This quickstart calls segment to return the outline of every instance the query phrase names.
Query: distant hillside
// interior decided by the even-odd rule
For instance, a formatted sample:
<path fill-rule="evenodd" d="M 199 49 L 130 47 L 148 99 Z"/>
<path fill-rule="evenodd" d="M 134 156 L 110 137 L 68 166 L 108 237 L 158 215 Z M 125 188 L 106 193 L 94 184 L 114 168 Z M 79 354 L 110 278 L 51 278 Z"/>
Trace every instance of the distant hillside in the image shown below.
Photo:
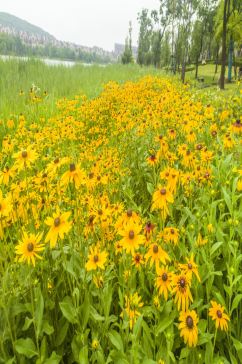
<path fill-rule="evenodd" d="M 0 31 L 15 36 L 19 36 L 23 40 L 33 43 L 34 41 L 37 43 L 43 43 L 47 42 L 51 43 L 56 42 L 56 39 L 50 34 L 39 27 L 31 24 L 28 22 L 10 14 L 2 12 L 0 12 Z"/>
<path fill-rule="evenodd" d="M 39 27 L 31 24 L 28 22 L 10 14 L 2 12 L 0 12 L 0 54 L 23 55 L 29 56 L 44 57 L 65 59 L 78 60 L 86 62 L 92 62 L 105 63 L 115 61 L 116 56 L 111 52 L 106 51 L 98 47 L 88 47 L 58 40 L 53 36 Z"/>

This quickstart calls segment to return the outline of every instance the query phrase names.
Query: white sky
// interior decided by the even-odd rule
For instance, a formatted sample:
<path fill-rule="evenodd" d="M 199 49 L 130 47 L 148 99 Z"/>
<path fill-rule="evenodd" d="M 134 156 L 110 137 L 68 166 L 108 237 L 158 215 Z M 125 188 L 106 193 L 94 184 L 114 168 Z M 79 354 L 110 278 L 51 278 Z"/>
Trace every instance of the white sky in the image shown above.
<path fill-rule="evenodd" d="M 60 40 L 68 41 L 87 46 L 98 46 L 108 50 L 113 50 L 114 43 L 124 43 L 126 37 L 128 33 L 128 24 L 131 19 L 133 28 L 133 44 L 136 45 L 138 34 L 138 28 L 137 15 L 143 8 L 154 9 L 159 9 L 159 0 L 69 0 L 65 1 L 61 0 L 2 0 L 0 6 L 0 11 L 7 12 L 42 28 Z"/>

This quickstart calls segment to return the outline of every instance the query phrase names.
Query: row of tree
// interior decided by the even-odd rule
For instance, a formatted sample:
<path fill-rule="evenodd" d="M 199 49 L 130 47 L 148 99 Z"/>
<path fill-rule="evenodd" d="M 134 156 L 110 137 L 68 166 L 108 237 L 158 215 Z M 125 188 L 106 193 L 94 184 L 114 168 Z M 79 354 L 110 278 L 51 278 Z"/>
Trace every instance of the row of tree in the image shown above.
<path fill-rule="evenodd" d="M 26 44 L 18 37 L 3 33 L 0 33 L 0 54 L 6 55 L 23 56 L 36 57 L 47 58 L 51 58 L 65 60 L 81 61 L 87 63 L 110 63 L 110 58 L 104 55 L 100 55 L 94 52 L 87 52 L 79 48 L 75 49 L 68 47 L 58 47 L 48 44 L 41 46 L 40 45 L 32 46 Z"/>
<path fill-rule="evenodd" d="M 141 65 L 153 65 L 156 67 L 167 67 L 174 73 L 181 72 L 181 79 L 185 83 L 185 75 L 188 65 L 195 64 L 195 75 L 198 79 L 198 68 L 200 63 L 210 61 L 216 64 L 215 72 L 217 72 L 217 65 L 221 63 L 220 88 L 224 89 L 225 77 L 225 67 L 228 62 L 228 80 L 232 81 L 232 66 L 234 62 L 236 52 L 240 54 L 242 46 L 242 17 L 241 10 L 242 0 L 160 0 L 160 5 L 159 10 L 148 11 L 147 9 L 143 9 L 138 15 L 138 19 L 140 28 L 139 33 L 137 62 Z M 126 53 L 131 52 L 130 40 L 126 42 Z M 128 60 L 132 60 L 132 53 Z"/>

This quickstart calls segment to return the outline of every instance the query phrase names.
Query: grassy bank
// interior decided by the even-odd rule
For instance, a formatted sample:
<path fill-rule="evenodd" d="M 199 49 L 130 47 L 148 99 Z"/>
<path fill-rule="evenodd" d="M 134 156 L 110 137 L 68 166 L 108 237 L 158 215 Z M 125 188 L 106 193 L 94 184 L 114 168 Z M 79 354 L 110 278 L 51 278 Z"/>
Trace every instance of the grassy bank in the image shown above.
<path fill-rule="evenodd" d="M 69 98 L 75 95 L 85 94 L 89 98 L 98 96 L 104 85 L 110 81 L 114 81 L 122 83 L 128 80 L 135 81 L 146 75 L 152 75 L 171 76 L 170 73 L 164 70 L 158 70 L 152 67 L 141 67 L 137 65 L 129 65 L 125 66 L 120 64 L 109 65 L 105 67 L 94 65 L 88 67 L 78 64 L 73 67 L 67 67 L 63 65 L 55 66 L 50 66 L 45 64 L 41 61 L 35 60 L 24 61 L 20 60 L 10 60 L 6 61 L 0 60 L 0 118 L 8 118 L 14 115 L 21 113 L 32 116 L 40 116 L 39 113 L 44 116 L 50 116 L 56 109 L 56 100 L 64 97 Z M 204 82 L 199 82 L 195 80 L 195 70 L 188 71 L 186 74 L 186 79 L 193 88 L 193 92 L 197 93 L 203 97 L 214 95 L 218 96 L 231 95 L 237 92 L 239 86 L 235 83 L 226 86 L 226 90 L 219 93 L 217 84 L 220 71 L 220 67 L 214 78 L 215 65 L 205 65 L 199 67 L 199 77 L 204 79 Z M 39 101 L 44 99 L 44 106 L 38 107 Z M 177 74 L 174 78 L 179 79 L 181 75 Z M 30 95 L 30 90 L 35 85 L 33 91 Z"/>
<path fill-rule="evenodd" d="M 116 64 L 103 67 L 95 65 L 89 67 L 78 65 L 71 67 L 67 67 L 62 65 L 58 66 L 49 66 L 40 61 L 36 60 L 23 61 L 15 60 L 4 61 L 0 60 L 0 117 L 4 117 L 12 114 L 29 111 L 28 98 L 29 91 L 33 84 L 39 87 L 38 96 L 43 96 L 45 91 L 47 92 L 46 101 L 49 112 L 53 111 L 57 99 L 64 97 L 71 97 L 78 94 L 85 94 L 88 98 L 97 96 L 103 88 L 103 85 L 112 80 L 121 83 L 128 80 L 134 81 L 147 74 L 156 74 L 161 72 L 151 68 L 142 68 L 137 65 L 124 66 Z M 23 91 L 23 97 L 19 99 L 19 93 Z"/>

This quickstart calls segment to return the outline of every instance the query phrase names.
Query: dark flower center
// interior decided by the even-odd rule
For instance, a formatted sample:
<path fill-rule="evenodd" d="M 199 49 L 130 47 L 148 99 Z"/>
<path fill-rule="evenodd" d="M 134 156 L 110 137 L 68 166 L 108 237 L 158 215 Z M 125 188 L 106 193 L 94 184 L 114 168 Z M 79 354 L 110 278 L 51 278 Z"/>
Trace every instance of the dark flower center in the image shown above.
<path fill-rule="evenodd" d="M 174 229 L 172 229 L 170 230 L 171 234 L 174 234 L 175 233 Z"/>
<path fill-rule="evenodd" d="M 186 282 L 184 278 L 181 278 L 179 282 L 181 288 L 184 288 L 186 284 Z"/>
<path fill-rule="evenodd" d="M 186 324 L 189 329 L 192 329 L 194 325 L 193 320 L 191 316 L 187 316 L 186 320 Z"/>
<path fill-rule="evenodd" d="M 153 153 L 150 157 L 150 158 L 153 162 L 156 158 L 156 157 Z"/>
<path fill-rule="evenodd" d="M 27 151 L 23 151 L 22 153 L 22 157 L 25 158 L 27 158 Z"/>
<path fill-rule="evenodd" d="M 193 268 L 191 263 L 188 263 L 188 268 L 191 269 Z"/>
<path fill-rule="evenodd" d="M 94 255 L 94 262 L 97 263 L 99 259 L 98 255 Z"/>
<path fill-rule="evenodd" d="M 69 169 L 70 167 L 70 172 L 72 172 L 76 170 L 76 167 L 74 163 L 71 163 Z"/>
<path fill-rule="evenodd" d="M 157 254 L 158 252 L 158 245 L 155 244 L 153 247 L 153 253 Z"/>
<path fill-rule="evenodd" d="M 135 257 L 135 261 L 138 263 L 139 263 L 141 258 L 140 255 L 136 255 Z"/>
<path fill-rule="evenodd" d="M 128 217 L 132 217 L 132 210 L 130 209 L 128 209 L 127 212 L 126 212 Z"/>
<path fill-rule="evenodd" d="M 129 233 L 129 237 L 130 239 L 134 239 L 135 234 L 133 230 L 130 230 Z"/>
<path fill-rule="evenodd" d="M 168 277 L 167 273 L 164 272 L 162 275 L 162 279 L 164 282 L 167 281 Z"/>
<path fill-rule="evenodd" d="M 219 310 L 217 310 L 217 316 L 220 320 L 222 317 L 222 312 Z"/>
<path fill-rule="evenodd" d="M 166 189 L 164 188 L 163 187 L 160 191 L 161 196 L 162 195 L 165 195 L 166 193 Z"/>
<path fill-rule="evenodd" d="M 89 179 L 92 179 L 94 177 L 94 173 L 89 173 Z"/>
<path fill-rule="evenodd" d="M 28 243 L 27 248 L 28 252 L 32 252 L 34 249 L 34 244 L 32 243 Z"/>
<path fill-rule="evenodd" d="M 60 225 L 61 221 L 59 217 L 58 217 L 54 219 L 54 226 L 57 227 Z"/>
<path fill-rule="evenodd" d="M 55 164 L 58 164 L 59 162 L 59 158 L 56 158 L 54 161 Z"/>

